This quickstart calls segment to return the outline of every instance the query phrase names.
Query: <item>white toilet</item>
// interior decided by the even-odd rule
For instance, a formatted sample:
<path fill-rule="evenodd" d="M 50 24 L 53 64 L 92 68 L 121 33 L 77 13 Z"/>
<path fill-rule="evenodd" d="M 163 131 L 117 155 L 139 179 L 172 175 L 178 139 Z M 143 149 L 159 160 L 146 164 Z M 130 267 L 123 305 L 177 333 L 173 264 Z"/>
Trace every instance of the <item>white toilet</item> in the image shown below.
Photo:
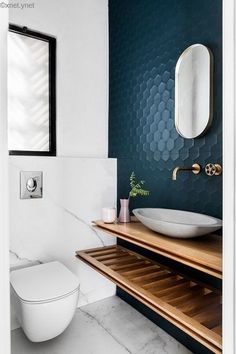
<path fill-rule="evenodd" d="M 76 276 L 62 264 L 57 261 L 43 264 L 17 270 L 11 272 L 10 280 L 13 291 L 13 301 L 17 319 L 29 340 L 33 342 L 40 342 L 48 340 L 57 336 L 63 332 L 70 323 L 74 315 L 78 300 L 79 288 L 79 282 Z"/>

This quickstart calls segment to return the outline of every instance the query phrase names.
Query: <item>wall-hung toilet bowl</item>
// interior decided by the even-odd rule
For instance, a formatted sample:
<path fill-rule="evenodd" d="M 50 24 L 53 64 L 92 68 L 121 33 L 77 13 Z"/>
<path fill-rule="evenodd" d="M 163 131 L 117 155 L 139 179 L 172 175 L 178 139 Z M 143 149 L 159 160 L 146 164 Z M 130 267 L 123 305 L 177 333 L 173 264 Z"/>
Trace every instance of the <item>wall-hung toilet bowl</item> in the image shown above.
<path fill-rule="evenodd" d="M 57 336 L 65 330 L 71 321 L 75 312 L 78 300 L 79 288 L 79 282 L 76 276 L 62 264 L 59 262 L 56 261 L 12 271 L 10 277 L 11 285 L 13 289 L 13 303 L 17 318 L 27 337 L 33 342 L 39 342 L 48 340 Z"/>

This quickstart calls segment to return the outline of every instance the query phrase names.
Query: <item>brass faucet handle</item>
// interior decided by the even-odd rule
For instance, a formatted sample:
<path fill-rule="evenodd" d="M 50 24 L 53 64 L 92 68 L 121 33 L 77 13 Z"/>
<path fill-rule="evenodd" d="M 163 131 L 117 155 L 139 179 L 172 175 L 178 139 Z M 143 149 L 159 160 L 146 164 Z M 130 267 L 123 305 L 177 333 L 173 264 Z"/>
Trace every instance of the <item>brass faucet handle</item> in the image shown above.
<path fill-rule="evenodd" d="M 213 175 L 217 176 L 221 175 L 222 171 L 222 166 L 219 164 L 208 163 L 205 167 L 205 171 L 208 176 L 215 176 Z"/>

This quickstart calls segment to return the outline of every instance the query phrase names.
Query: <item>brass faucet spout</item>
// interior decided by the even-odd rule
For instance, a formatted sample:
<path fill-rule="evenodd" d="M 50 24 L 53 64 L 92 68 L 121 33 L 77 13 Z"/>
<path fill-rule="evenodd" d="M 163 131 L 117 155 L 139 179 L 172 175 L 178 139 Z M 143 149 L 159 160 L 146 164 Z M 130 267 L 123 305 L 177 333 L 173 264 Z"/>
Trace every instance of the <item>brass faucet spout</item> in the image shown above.
<path fill-rule="evenodd" d="M 195 174 L 199 174 L 201 170 L 201 166 L 198 164 L 194 164 L 190 167 L 181 167 L 179 166 L 175 167 L 172 173 L 172 180 L 174 180 L 174 182 L 177 178 L 177 173 L 180 171 L 191 171 Z"/>

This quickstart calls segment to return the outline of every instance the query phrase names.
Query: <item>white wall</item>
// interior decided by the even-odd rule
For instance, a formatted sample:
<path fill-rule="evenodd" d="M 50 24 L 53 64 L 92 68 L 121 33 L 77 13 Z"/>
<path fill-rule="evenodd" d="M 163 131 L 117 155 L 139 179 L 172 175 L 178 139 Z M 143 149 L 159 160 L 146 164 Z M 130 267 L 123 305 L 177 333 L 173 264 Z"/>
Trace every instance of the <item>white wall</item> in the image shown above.
<path fill-rule="evenodd" d="M 8 197 L 7 193 L 8 191 L 7 187 L 8 183 L 7 146 L 7 67 L 7 40 L 8 18 L 8 10 L 4 9 L 0 9 L 0 78 L 0 146 L 0 207 L 0 315 L 0 353 L 10 354 L 10 338 L 9 334 L 10 329 L 9 302 L 9 277 L 8 250 L 9 246 L 8 241 Z"/>
<path fill-rule="evenodd" d="M 10 175 L 10 231 L 11 235 L 10 246 L 12 267 L 39 260 L 43 262 L 54 260 L 59 260 L 78 275 L 80 283 L 80 293 L 79 306 L 110 296 L 115 295 L 115 285 L 75 258 L 75 251 L 78 250 L 114 244 L 116 239 L 101 232 L 97 233 L 91 228 L 91 220 L 101 219 L 101 210 L 103 206 L 114 206 L 116 202 L 116 159 L 58 158 L 34 157 L 17 157 L 10 157 L 9 169 Z M 21 170 L 43 171 L 43 198 L 22 200 L 19 197 L 19 175 Z M 16 328 L 16 323 L 12 321 L 12 328 Z"/>
<path fill-rule="evenodd" d="M 108 0 L 71 0 L 67 2 L 60 0 L 34 0 L 34 9 L 10 9 L 10 22 L 53 35 L 57 37 L 57 158 L 16 156 L 9 158 L 10 176 L 10 211 L 11 267 L 39 260 L 45 262 L 56 259 L 63 263 L 79 276 L 81 286 L 79 305 L 95 301 L 108 296 L 114 295 L 116 286 L 75 258 L 75 250 L 104 246 L 115 243 L 115 239 L 93 231 L 89 222 L 100 217 L 102 206 L 114 206 L 116 202 L 116 160 L 107 159 L 108 139 Z M 31 200 L 19 200 L 19 174 L 21 170 L 30 171 L 43 171 L 43 199 Z M 17 326 L 13 310 L 12 329 Z"/>
<path fill-rule="evenodd" d="M 57 40 L 57 146 L 58 156 L 107 157 L 108 149 L 108 0 L 72 0 L 68 1 L 60 0 L 28 0 L 29 3 L 34 3 L 34 9 L 10 9 L 10 22 L 19 25 L 25 26 L 55 36 Z"/>

